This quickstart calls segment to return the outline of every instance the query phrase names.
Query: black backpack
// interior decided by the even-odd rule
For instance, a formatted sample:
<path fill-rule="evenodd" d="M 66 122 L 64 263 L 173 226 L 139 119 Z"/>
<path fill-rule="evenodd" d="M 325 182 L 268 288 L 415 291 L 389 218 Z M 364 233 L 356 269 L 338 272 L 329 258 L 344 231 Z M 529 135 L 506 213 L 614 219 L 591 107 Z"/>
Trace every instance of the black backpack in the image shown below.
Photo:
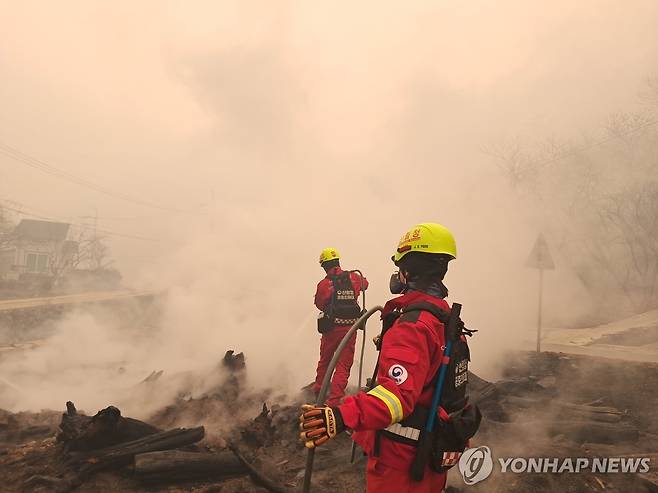
<path fill-rule="evenodd" d="M 333 289 L 332 297 L 328 307 L 318 319 L 318 332 L 325 333 L 329 331 L 335 326 L 350 326 L 355 323 L 361 314 L 361 309 L 358 304 L 357 297 L 351 277 L 351 271 L 345 271 L 337 275 L 328 276 L 332 283 Z"/>

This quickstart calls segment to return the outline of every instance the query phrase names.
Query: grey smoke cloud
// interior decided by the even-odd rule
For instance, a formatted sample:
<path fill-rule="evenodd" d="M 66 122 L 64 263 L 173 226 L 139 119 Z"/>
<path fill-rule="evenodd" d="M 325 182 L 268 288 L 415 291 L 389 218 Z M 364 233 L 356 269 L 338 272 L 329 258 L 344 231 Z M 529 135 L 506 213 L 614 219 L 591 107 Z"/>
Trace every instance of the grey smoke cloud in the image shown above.
<path fill-rule="evenodd" d="M 255 369 L 254 382 L 265 384 L 274 370 L 293 387 L 312 378 L 318 342 L 311 319 L 313 290 L 322 273 L 315 261 L 320 249 L 331 244 L 343 252 L 346 267 L 362 269 L 370 279 L 369 303 L 386 301 L 391 251 L 404 230 L 419 221 L 439 221 L 454 229 L 461 254 L 446 278 L 454 299 L 464 302 L 464 317 L 482 331 L 473 343 L 475 369 L 493 369 L 498 349 L 516 343 L 534 324 L 535 276 L 522 265 L 538 231 L 536 212 L 516 199 L 482 147 L 505 138 L 568 137 L 595 128 L 609 113 L 632 106 L 643 80 L 656 72 L 658 6 L 650 0 L 586 2 L 421 2 L 407 5 L 385 2 L 315 4 L 306 2 L 70 2 L 57 4 L 3 2 L 0 24 L 0 105 L 0 139 L 50 163 L 124 193 L 191 213 L 181 214 L 143 208 L 41 174 L 0 156 L 0 198 L 9 198 L 65 219 L 89 214 L 97 207 L 105 229 L 157 238 L 155 242 L 110 238 L 117 265 L 131 284 L 169 288 L 170 296 L 157 344 L 143 347 L 146 373 L 162 363 L 176 369 L 209 363 L 230 346 L 245 351 Z M 548 304 L 556 308 L 583 290 L 567 272 L 548 278 Z"/>

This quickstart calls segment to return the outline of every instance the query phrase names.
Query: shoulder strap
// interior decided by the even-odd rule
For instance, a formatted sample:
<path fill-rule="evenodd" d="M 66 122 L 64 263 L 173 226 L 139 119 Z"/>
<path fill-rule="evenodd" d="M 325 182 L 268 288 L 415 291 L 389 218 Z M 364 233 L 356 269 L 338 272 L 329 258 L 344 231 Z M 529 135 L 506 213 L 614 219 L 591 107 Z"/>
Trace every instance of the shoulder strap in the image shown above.
<path fill-rule="evenodd" d="M 445 325 L 448 321 L 450 316 L 448 312 L 433 304 L 428 302 L 418 302 L 410 305 L 402 309 L 402 313 L 416 312 L 425 311 L 429 312 L 433 315 Z"/>
<path fill-rule="evenodd" d="M 328 276 L 328 277 L 335 288 L 335 285 L 336 281 L 343 281 L 347 280 L 351 281 L 350 271 L 344 271 L 339 274 L 329 275 Z"/>
<path fill-rule="evenodd" d="M 446 324 L 449 318 L 449 314 L 435 305 L 428 302 L 419 302 L 403 308 L 403 309 L 390 312 L 383 316 L 383 324 L 382 331 L 376 343 L 377 350 L 380 351 L 383 339 L 386 333 L 395 323 L 399 319 L 403 321 L 415 322 L 422 311 L 427 311 L 431 313 L 444 324 Z"/>
<path fill-rule="evenodd" d="M 450 313 L 431 303 L 427 302 L 419 302 L 405 307 L 402 311 L 403 313 L 425 311 L 432 313 L 446 327 L 450 317 Z M 456 339 L 463 335 L 471 336 L 478 330 L 474 329 L 469 329 L 465 327 L 464 322 L 458 318 L 456 326 L 456 333 L 450 335 L 453 339 Z"/>
<path fill-rule="evenodd" d="M 378 369 L 380 352 L 382 347 L 384 337 L 389 328 L 402 316 L 408 313 L 418 313 L 422 311 L 427 311 L 433 314 L 446 327 L 450 317 L 449 313 L 434 304 L 427 302 L 418 302 L 405 307 L 401 310 L 388 313 L 383 320 L 383 329 L 376 343 L 378 355 L 371 382 L 374 385 Z M 464 335 L 471 336 L 478 330 L 466 328 L 463 321 L 460 318 L 457 322 L 457 333 L 452 336 L 456 339 Z"/>
<path fill-rule="evenodd" d="M 405 307 L 401 310 L 391 311 L 382 317 L 382 330 L 379 336 L 375 339 L 375 343 L 378 354 L 371 383 L 374 387 L 378 370 L 381 351 L 383 340 L 387 332 L 395 323 L 399 318 L 403 321 L 415 322 L 422 311 L 428 311 L 435 315 L 442 323 L 447 324 L 448 314 L 437 306 L 427 302 L 419 302 Z M 415 316 L 415 318 L 408 318 Z"/>
<path fill-rule="evenodd" d="M 329 275 L 328 273 L 327 277 L 330 281 L 332 289 L 331 297 L 324 313 L 329 315 L 333 312 L 333 308 L 335 304 L 336 300 L 336 281 L 340 275 Z"/>

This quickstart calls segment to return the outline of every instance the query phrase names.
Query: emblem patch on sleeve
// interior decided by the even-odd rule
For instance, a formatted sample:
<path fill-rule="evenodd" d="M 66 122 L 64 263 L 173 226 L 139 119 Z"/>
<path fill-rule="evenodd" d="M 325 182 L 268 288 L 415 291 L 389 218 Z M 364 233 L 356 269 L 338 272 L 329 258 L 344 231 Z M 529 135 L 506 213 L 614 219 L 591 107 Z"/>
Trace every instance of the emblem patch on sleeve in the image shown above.
<path fill-rule="evenodd" d="M 399 364 L 395 364 L 390 367 L 388 374 L 395 382 L 398 386 L 405 382 L 408 377 L 408 373 L 405 367 Z"/>

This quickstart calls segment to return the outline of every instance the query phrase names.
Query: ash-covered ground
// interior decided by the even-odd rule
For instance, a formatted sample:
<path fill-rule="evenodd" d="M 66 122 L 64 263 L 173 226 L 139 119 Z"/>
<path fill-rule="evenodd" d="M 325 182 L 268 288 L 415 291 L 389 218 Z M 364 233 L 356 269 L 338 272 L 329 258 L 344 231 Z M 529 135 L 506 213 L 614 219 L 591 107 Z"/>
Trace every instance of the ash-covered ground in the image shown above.
<path fill-rule="evenodd" d="M 201 396 L 193 397 L 182 393 L 169 405 L 159 410 L 143 421 L 160 430 L 206 426 L 205 438 L 195 443 L 177 447 L 179 451 L 217 457 L 230 455 L 230 446 L 242 456 L 256 472 L 213 470 L 212 475 L 184 470 L 175 477 L 165 474 L 147 476 L 135 466 L 134 456 L 118 463 L 103 464 L 104 458 L 73 450 L 63 433 L 66 396 L 62 396 L 62 409 L 28 413 L 0 412 L 0 490 L 10 492 L 114 491 L 119 492 L 220 492 L 301 491 L 306 452 L 298 440 L 298 407 L 304 400 L 304 395 L 284 396 L 270 390 L 256 390 L 245 387 L 245 375 L 249 370 L 248 360 L 230 353 L 217 367 L 221 383 Z M 504 378 L 492 384 L 471 375 L 472 399 L 479 401 L 484 417 L 481 429 L 471 445 L 486 445 L 491 448 L 495 464 L 498 457 L 581 457 L 654 456 L 654 462 L 658 449 L 658 423 L 655 418 L 658 404 L 658 365 L 553 353 L 511 353 L 504 371 Z M 646 474 L 540 473 L 500 473 L 496 466 L 491 477 L 474 486 L 465 486 L 456 467 L 449 472 L 449 484 L 453 491 L 520 492 L 633 492 L 656 491 L 655 470 Z M 351 442 L 348 435 L 344 435 L 317 450 L 312 492 L 363 491 L 365 458 L 357 452 L 355 462 L 350 464 Z M 154 373 L 138 385 L 146 397 L 167 384 L 167 375 Z M 86 430 L 87 435 L 100 433 L 101 441 L 131 429 L 125 416 L 116 428 Z M 242 418 L 246 409 L 261 410 L 249 418 Z M 70 460 L 77 455 L 83 459 Z"/>

